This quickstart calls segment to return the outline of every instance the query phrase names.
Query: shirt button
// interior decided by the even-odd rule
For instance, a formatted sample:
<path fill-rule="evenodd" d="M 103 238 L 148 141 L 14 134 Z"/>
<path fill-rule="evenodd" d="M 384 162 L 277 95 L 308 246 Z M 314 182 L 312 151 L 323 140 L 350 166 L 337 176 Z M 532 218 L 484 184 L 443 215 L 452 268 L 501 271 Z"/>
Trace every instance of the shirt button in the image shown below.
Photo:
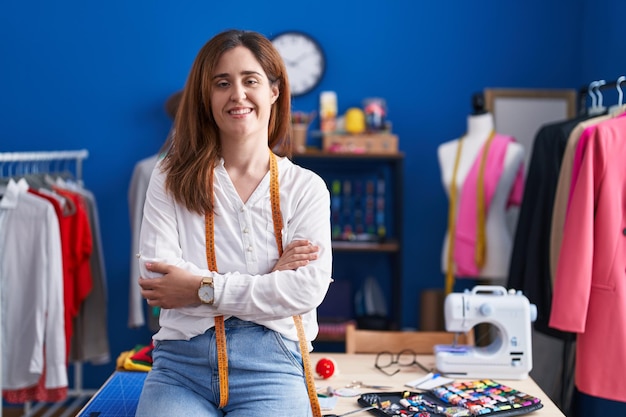
<path fill-rule="evenodd" d="M 247 249 L 248 252 L 252 252 L 253 251 L 253 247 L 251 246 L 250 245 Z"/>
<path fill-rule="evenodd" d="M 623 229 L 623 234 L 626 235 L 626 228 Z"/>
<path fill-rule="evenodd" d="M 247 234 L 249 233 L 249 229 L 250 228 L 246 227 L 243 229 L 243 233 Z"/>

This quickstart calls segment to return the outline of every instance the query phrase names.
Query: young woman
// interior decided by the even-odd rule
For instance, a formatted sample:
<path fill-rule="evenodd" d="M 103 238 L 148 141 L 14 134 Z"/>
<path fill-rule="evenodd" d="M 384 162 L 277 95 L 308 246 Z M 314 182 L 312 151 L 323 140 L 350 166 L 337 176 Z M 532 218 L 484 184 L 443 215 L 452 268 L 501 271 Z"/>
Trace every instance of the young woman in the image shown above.
<path fill-rule="evenodd" d="M 176 117 L 175 135 L 166 146 L 165 157 L 154 170 L 147 193 L 140 239 L 141 293 L 150 306 L 161 306 L 160 329 L 154 336 L 153 366 L 145 381 L 136 416 L 311 416 L 295 317 L 300 318 L 307 353 L 317 333 L 316 307 L 322 302 L 331 280 L 330 196 L 324 181 L 317 175 L 278 155 L 290 155 L 290 93 L 286 70 L 280 55 L 265 36 L 254 32 L 231 30 L 216 35 L 201 49 L 191 69 Z M 220 339 L 222 325 L 225 341 Z"/>

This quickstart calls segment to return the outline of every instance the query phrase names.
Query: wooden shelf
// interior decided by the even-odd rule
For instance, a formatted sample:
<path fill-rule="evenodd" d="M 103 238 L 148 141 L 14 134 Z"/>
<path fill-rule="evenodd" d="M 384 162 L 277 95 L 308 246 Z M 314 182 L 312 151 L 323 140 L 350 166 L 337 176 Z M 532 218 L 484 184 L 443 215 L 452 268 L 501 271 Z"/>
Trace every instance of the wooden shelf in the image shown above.
<path fill-rule="evenodd" d="M 320 332 L 314 341 L 317 342 L 344 342 L 345 340 L 345 333 L 341 334 L 332 334 L 334 335 L 322 333 Z"/>
<path fill-rule="evenodd" d="M 309 148 L 303 153 L 294 153 L 293 159 L 310 158 L 346 159 L 403 159 L 405 154 L 401 152 L 393 153 L 356 153 L 334 152 L 328 152 L 316 149 Z"/>
<path fill-rule="evenodd" d="M 340 251 L 365 252 L 396 252 L 400 250 L 400 246 L 397 241 L 379 242 L 364 242 L 342 241 L 333 241 L 332 244 L 333 250 Z"/>

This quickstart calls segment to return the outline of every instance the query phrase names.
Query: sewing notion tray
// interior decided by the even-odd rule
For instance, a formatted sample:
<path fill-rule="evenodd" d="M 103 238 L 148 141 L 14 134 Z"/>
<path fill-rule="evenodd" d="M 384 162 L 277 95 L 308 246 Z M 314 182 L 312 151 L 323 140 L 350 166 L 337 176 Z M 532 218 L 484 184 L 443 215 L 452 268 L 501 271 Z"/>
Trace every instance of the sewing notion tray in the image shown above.
<path fill-rule="evenodd" d="M 402 392 L 379 392 L 362 394 L 357 402 L 364 407 L 376 406 L 369 412 L 382 417 L 398 416 L 407 417 L 468 417 L 483 416 L 506 417 L 524 415 L 543 407 L 540 399 L 489 379 L 449 383 L 423 392 L 406 391 Z"/>

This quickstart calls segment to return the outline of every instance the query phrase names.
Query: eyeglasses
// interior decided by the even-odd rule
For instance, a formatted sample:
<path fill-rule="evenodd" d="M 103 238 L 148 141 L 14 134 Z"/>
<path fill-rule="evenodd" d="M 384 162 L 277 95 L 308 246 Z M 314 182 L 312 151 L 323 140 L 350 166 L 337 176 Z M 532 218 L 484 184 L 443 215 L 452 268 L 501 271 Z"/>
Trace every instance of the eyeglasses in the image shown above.
<path fill-rule="evenodd" d="M 375 367 L 382 372 L 389 376 L 397 374 L 400 370 L 399 368 L 392 372 L 385 370 L 393 365 L 404 366 L 411 366 L 416 365 L 426 372 L 430 372 L 432 371 L 417 360 L 417 356 L 415 352 L 409 349 L 405 349 L 395 355 L 388 351 L 383 351 L 377 354 L 375 363 Z"/>

